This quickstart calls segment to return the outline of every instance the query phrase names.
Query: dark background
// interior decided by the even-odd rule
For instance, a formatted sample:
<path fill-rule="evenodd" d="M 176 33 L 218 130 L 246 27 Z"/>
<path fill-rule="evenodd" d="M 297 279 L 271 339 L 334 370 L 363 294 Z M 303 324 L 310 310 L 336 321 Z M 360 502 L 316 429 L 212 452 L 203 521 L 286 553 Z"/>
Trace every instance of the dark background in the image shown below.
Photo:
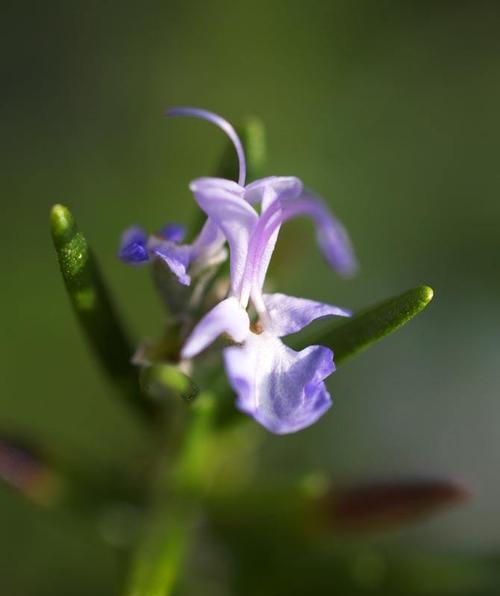
<path fill-rule="evenodd" d="M 94 461 L 120 465 L 136 452 L 143 434 L 103 380 L 79 335 L 62 285 L 48 231 L 48 210 L 55 201 L 69 205 L 92 243 L 121 308 L 138 336 L 158 336 L 163 314 L 146 272 L 127 269 L 115 257 L 120 231 L 133 222 L 153 230 L 166 221 L 188 222 L 196 209 L 187 187 L 190 178 L 211 174 L 225 142 L 220 131 L 193 120 L 165 121 L 161 113 L 170 105 L 195 105 L 216 111 L 235 123 L 249 114 L 261 117 L 267 127 L 269 146 L 268 174 L 294 174 L 323 195 L 350 231 L 362 266 L 358 277 L 346 283 L 331 275 L 315 248 L 310 225 L 299 221 L 285 228 L 271 269 L 280 291 L 358 309 L 422 283 L 431 285 L 437 295 L 428 310 L 404 329 L 341 369 L 328 383 L 336 404 L 317 426 L 290 437 L 268 437 L 260 463 L 270 474 L 286 476 L 297 470 L 328 470 L 335 479 L 356 479 L 392 475 L 443 474 L 464 479 L 477 493 L 468 505 L 384 540 L 412 545 L 424 552 L 495 554 L 500 546 L 499 415 L 499 198 L 498 141 L 500 134 L 500 6 L 494 2 L 253 1 L 35 2 L 2 3 L 2 71 L 0 151 L 2 171 L 0 413 L 1 428 L 36 436 Z M 62 517 L 43 516 L 8 492 L 0 492 L 0 592 L 8 596 L 112 594 L 121 571 L 110 551 L 101 545 L 85 523 L 78 525 Z"/>

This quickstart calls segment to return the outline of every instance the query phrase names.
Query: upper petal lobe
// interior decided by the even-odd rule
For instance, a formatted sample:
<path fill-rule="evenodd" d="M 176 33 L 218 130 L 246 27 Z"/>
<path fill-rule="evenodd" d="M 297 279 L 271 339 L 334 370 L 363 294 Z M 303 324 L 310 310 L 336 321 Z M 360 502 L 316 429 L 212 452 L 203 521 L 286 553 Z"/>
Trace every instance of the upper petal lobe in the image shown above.
<path fill-rule="evenodd" d="M 244 189 L 235 183 L 227 180 L 214 178 L 202 178 L 192 182 L 190 187 L 199 205 L 213 222 L 221 229 L 229 244 L 231 257 L 231 286 L 234 293 L 238 292 L 244 272 L 247 257 L 249 241 L 254 228 L 258 220 L 258 216 L 255 210 L 243 198 Z"/>

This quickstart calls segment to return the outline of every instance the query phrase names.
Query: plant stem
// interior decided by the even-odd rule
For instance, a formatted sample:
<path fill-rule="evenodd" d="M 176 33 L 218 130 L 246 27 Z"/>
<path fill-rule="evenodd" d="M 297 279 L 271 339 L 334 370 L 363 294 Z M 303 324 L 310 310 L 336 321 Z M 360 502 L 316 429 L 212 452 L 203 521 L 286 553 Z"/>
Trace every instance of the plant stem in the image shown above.
<path fill-rule="evenodd" d="M 212 430 L 213 408 L 212 396 L 206 393 L 200 395 L 192 407 L 190 424 L 186 430 L 175 464 L 171 469 L 163 458 L 161 463 L 151 509 L 144 526 L 142 535 L 133 557 L 124 596 L 171 596 L 192 540 L 201 507 L 201 500 L 204 496 L 208 478 L 206 471 L 207 456 L 209 452 L 208 446 Z"/>
<path fill-rule="evenodd" d="M 182 504 L 178 501 L 170 502 L 166 501 L 162 504 L 158 503 L 147 523 L 142 541 L 138 549 L 133 564 L 129 584 L 125 592 L 125 596 L 169 596 L 172 592 L 190 542 L 190 538 L 193 533 L 196 515 L 189 503 Z"/>

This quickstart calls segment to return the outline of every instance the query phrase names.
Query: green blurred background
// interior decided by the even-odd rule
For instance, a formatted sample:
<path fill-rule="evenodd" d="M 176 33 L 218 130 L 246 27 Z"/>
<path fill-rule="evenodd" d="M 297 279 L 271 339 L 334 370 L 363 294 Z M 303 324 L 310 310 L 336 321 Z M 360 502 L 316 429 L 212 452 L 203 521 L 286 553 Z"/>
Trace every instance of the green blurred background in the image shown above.
<path fill-rule="evenodd" d="M 158 336 L 163 316 L 146 271 L 128 269 L 115 259 L 120 231 L 133 222 L 152 230 L 166 221 L 189 221 L 196 210 L 186 184 L 193 178 L 212 173 L 225 140 L 215 128 L 191 120 L 165 121 L 161 112 L 170 105 L 194 105 L 218 111 L 235 124 L 247 115 L 259 115 L 267 127 L 269 146 L 268 174 L 294 174 L 322 194 L 350 230 L 361 264 L 359 275 L 347 283 L 331 275 L 315 248 L 310 225 L 297 221 L 285 229 L 271 268 L 280 291 L 327 301 L 357 309 L 425 282 L 436 290 L 435 300 L 421 318 L 338 371 L 329 382 L 335 405 L 319 424 L 294 436 L 267 438 L 261 459 L 262 469 L 275 477 L 310 470 L 328 470 L 333 478 L 345 480 L 397 475 L 447 475 L 464 479 L 477 493 L 470 504 L 414 528 L 379 539 L 381 543 L 428 553 L 496 556 L 500 547 L 499 415 L 499 215 L 498 140 L 500 136 L 500 5 L 496 2 L 409 2 L 257 0 L 253 2 L 218 1 L 88 2 L 20 2 L 3 5 L 1 121 L 2 205 L 2 315 L 0 427 L 32 435 L 100 464 L 113 466 L 137 456 L 144 434 L 97 371 L 76 326 L 63 288 L 48 231 L 48 208 L 57 201 L 69 205 L 92 244 L 136 336 Z M 0 593 L 5 596 L 114 594 L 121 571 L 111 551 L 100 544 L 86 524 L 39 514 L 10 493 L 0 492 Z"/>

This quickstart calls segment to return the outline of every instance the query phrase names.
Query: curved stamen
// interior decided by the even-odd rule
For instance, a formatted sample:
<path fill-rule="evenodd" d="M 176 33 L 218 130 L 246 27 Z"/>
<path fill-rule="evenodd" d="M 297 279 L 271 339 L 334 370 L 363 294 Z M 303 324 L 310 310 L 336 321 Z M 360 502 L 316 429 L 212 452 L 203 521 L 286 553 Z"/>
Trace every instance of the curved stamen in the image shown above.
<path fill-rule="evenodd" d="M 220 116 L 207 110 L 191 107 L 173 107 L 166 111 L 165 116 L 183 116 L 194 117 L 206 120 L 214 124 L 224 131 L 234 145 L 238 157 L 239 165 L 239 173 L 238 184 L 244 187 L 246 176 L 246 161 L 243 146 L 235 130 L 230 123 Z"/>

